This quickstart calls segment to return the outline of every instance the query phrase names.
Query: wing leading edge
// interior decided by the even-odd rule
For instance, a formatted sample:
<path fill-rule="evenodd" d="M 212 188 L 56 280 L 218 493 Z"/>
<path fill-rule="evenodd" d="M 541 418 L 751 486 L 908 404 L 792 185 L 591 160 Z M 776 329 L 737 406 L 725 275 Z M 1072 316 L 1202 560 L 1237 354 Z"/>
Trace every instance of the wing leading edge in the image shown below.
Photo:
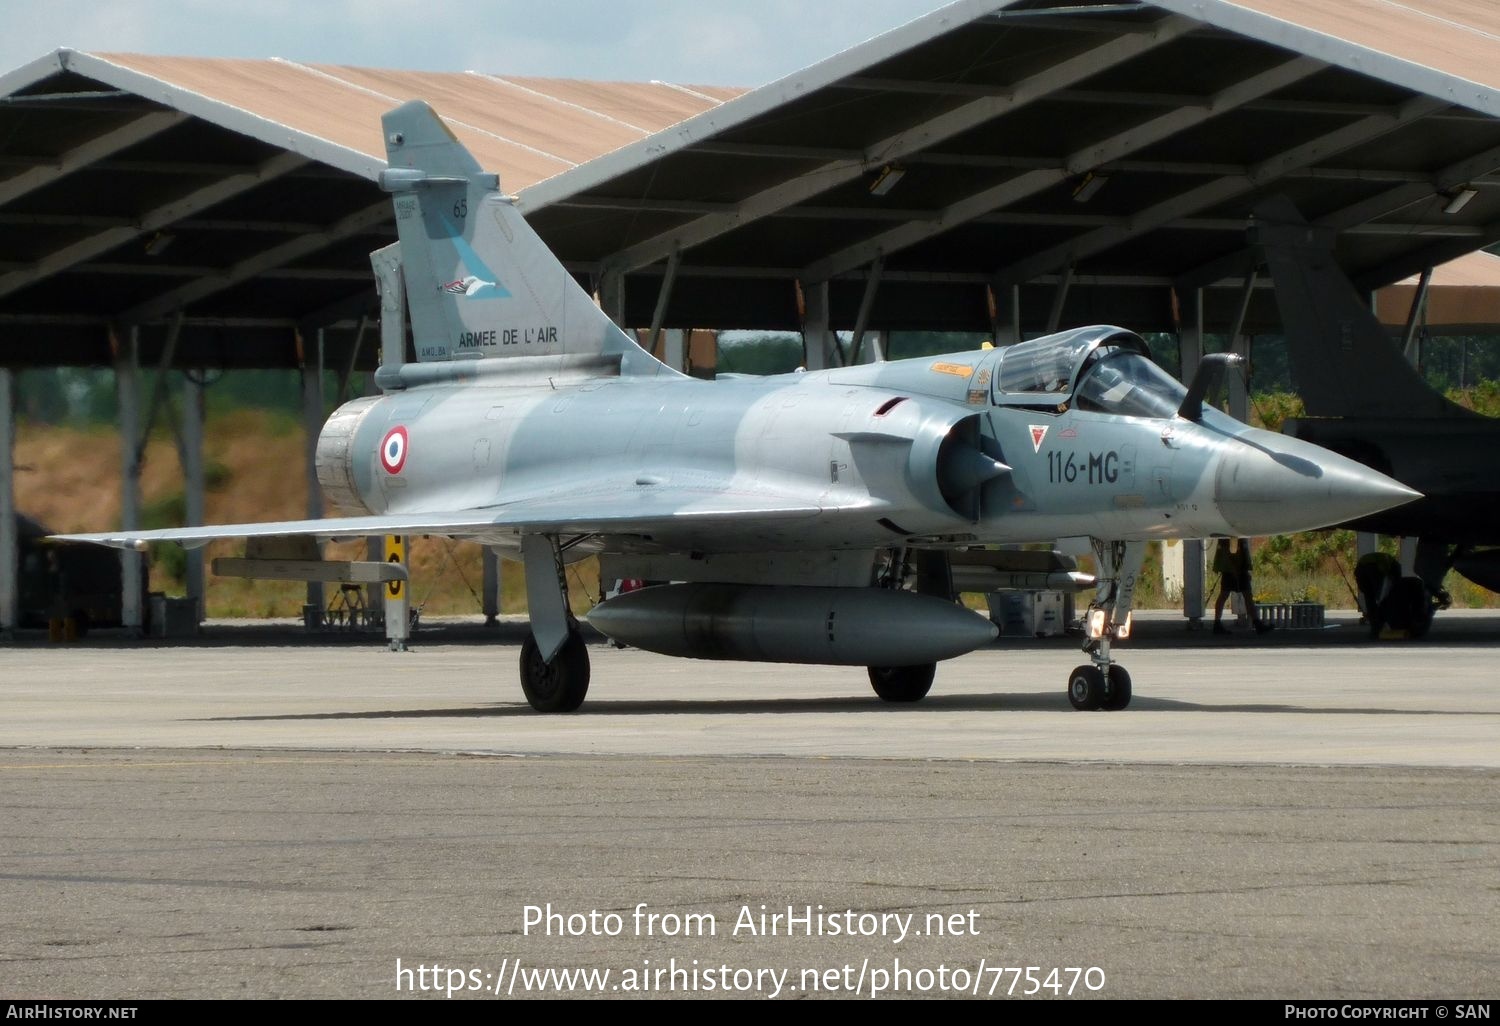
<path fill-rule="evenodd" d="M 291 521 L 61 535 L 51 536 L 54 541 L 90 543 L 128 549 L 155 542 L 175 542 L 191 550 L 221 539 L 308 536 L 329 541 L 386 534 L 427 535 L 468 538 L 497 533 L 551 534 L 555 533 L 652 534 L 676 528 L 704 526 L 719 522 L 782 521 L 811 518 L 854 509 L 755 494 L 654 486 L 633 488 L 623 496 L 620 489 L 597 489 L 595 496 L 553 495 L 476 510 L 331 518 Z"/>

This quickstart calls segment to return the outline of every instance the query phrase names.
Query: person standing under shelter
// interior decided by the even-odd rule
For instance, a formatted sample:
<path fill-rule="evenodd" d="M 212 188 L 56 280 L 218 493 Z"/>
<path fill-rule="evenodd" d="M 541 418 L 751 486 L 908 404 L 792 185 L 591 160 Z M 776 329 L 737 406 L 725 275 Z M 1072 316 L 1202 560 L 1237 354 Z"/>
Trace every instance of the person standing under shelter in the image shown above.
<path fill-rule="evenodd" d="M 1230 633 L 1221 623 L 1224 607 L 1230 595 L 1235 593 L 1241 594 L 1247 614 L 1257 634 L 1264 634 L 1272 627 L 1256 615 L 1256 606 L 1252 592 L 1250 546 L 1249 539 L 1220 538 L 1217 543 L 1211 568 L 1220 575 L 1220 586 L 1215 605 L 1214 633 L 1223 635 Z"/>

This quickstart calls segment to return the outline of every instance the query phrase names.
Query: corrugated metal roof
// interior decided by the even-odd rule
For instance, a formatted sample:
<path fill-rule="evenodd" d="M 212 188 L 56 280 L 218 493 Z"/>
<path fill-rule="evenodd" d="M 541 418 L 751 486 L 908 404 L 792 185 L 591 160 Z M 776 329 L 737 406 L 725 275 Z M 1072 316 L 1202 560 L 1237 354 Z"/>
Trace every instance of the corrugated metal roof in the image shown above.
<path fill-rule="evenodd" d="M 380 130 L 380 115 L 409 99 L 422 98 L 433 104 L 485 167 L 500 170 L 505 189 L 518 191 L 715 107 L 742 91 L 657 83 L 623 83 L 490 75 L 472 72 L 443 73 L 384 70 L 332 65 L 307 65 L 285 60 L 246 60 L 150 56 L 135 54 L 96 54 L 95 58 L 368 156 L 383 163 L 385 152 Z"/>
<path fill-rule="evenodd" d="M 431 100 L 485 166 L 520 196 L 527 218 L 587 288 L 623 280 L 623 321 L 650 324 L 672 257 L 676 283 L 663 306 L 666 326 L 798 328 L 798 287 L 827 282 L 832 326 L 847 329 L 865 305 L 873 329 L 1002 330 L 1012 315 L 1026 333 L 1045 329 L 1055 307 L 1063 324 L 1111 321 L 1146 330 L 1171 330 L 1182 296 L 1202 287 L 1210 325 L 1238 311 L 1240 283 L 1257 262 L 1246 231 L 1260 202 L 1282 194 L 1336 240 L 1335 254 L 1359 288 L 1368 290 L 1500 240 L 1500 36 L 1500 5 L 1441 0 L 1422 6 L 1378 0 L 1068 0 L 960 0 L 910 24 L 752 92 L 659 83 L 603 83 L 269 62 L 78 54 L 67 51 L 0 76 L 0 134 L 20 175 L 0 182 L 0 323 L 16 345 L 99 360 L 104 325 L 141 322 L 161 336 L 178 310 L 187 316 L 183 352 L 259 363 L 285 361 L 287 326 L 340 326 L 342 348 L 372 300 L 367 253 L 391 238 L 389 201 L 372 183 L 383 164 L 379 115 L 412 95 Z M 1264 276 L 1248 320 L 1254 331 L 1276 330 Z M 890 191 L 870 188 L 887 165 L 905 172 Z"/>
<path fill-rule="evenodd" d="M 1331 64 L 1374 75 L 1437 94 L 1444 85 L 1428 76 L 1408 74 L 1377 56 L 1386 55 L 1415 69 L 1428 69 L 1483 87 L 1477 91 L 1454 89 L 1445 94 L 1455 102 L 1500 115 L 1500 63 L 1495 60 L 1500 40 L 1500 5 L 1493 0 L 1421 0 L 1412 3 L 1395 0 L 1153 0 L 1158 6 L 1328 60 Z M 1298 29 L 1320 34 L 1319 41 Z"/>
<path fill-rule="evenodd" d="M 1494 60 L 1500 40 L 1500 5 L 1491 0 L 1423 0 L 1419 3 L 1400 3 L 1393 0 L 1235 0 L 1235 4 L 1291 23 L 1295 23 L 1360 46 L 1500 90 L 1500 65 Z"/>
<path fill-rule="evenodd" d="M 1403 3 L 1392 0 L 1232 0 L 1237 5 L 1420 65 L 1500 90 L 1500 67 L 1495 60 L 1495 51 L 1500 42 L 1500 5 L 1491 0 L 1423 0 L 1419 3 Z"/>

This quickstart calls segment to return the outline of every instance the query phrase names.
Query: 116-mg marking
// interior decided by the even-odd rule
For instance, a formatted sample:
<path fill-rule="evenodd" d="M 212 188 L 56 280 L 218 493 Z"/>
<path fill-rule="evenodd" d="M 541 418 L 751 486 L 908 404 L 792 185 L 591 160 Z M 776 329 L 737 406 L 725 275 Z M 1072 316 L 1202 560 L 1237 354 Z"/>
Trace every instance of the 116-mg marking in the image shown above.
<path fill-rule="evenodd" d="M 1119 453 L 1115 451 L 1082 454 L 1051 451 L 1048 455 L 1048 478 L 1050 483 L 1073 483 L 1081 481 L 1091 485 L 1116 483 L 1119 478 Z"/>

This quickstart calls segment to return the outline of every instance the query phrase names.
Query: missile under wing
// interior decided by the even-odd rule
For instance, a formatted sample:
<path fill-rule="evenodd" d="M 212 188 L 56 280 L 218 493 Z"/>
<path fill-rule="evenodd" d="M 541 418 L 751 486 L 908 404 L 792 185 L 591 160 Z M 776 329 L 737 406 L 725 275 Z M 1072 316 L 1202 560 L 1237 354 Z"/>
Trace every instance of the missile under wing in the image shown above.
<path fill-rule="evenodd" d="M 988 621 L 955 603 L 947 554 L 960 547 L 1085 535 L 1094 538 L 1100 579 L 1089 617 L 1088 660 L 1069 677 L 1069 697 L 1077 708 L 1123 708 L 1131 696 L 1130 676 L 1110 658 L 1111 643 L 1129 634 L 1131 599 L 1146 540 L 1307 529 L 1406 502 L 1416 493 L 1366 468 L 1311 445 L 1253 429 L 1202 405 L 1202 383 L 1187 391 L 1153 364 L 1140 338 L 1115 326 L 1083 328 L 1004 349 L 768 378 L 703 382 L 661 365 L 604 316 L 430 108 L 414 101 L 384 117 L 389 163 L 381 184 L 392 193 L 418 362 L 377 372 L 384 394 L 347 403 L 330 418 L 319 440 L 316 461 L 325 496 L 349 515 L 325 520 L 73 536 L 120 547 L 164 539 L 197 546 L 217 537 L 344 536 L 421 533 L 473 540 L 525 563 L 532 631 L 520 657 L 523 691 L 539 711 L 570 711 L 582 704 L 590 679 L 588 655 L 566 603 L 566 561 L 597 552 L 613 576 L 680 582 L 611 598 L 589 616 L 607 634 L 645 648 L 690 657 L 865 665 L 876 693 L 890 701 L 916 701 L 928 693 L 938 661 L 976 649 L 996 636 Z"/>

